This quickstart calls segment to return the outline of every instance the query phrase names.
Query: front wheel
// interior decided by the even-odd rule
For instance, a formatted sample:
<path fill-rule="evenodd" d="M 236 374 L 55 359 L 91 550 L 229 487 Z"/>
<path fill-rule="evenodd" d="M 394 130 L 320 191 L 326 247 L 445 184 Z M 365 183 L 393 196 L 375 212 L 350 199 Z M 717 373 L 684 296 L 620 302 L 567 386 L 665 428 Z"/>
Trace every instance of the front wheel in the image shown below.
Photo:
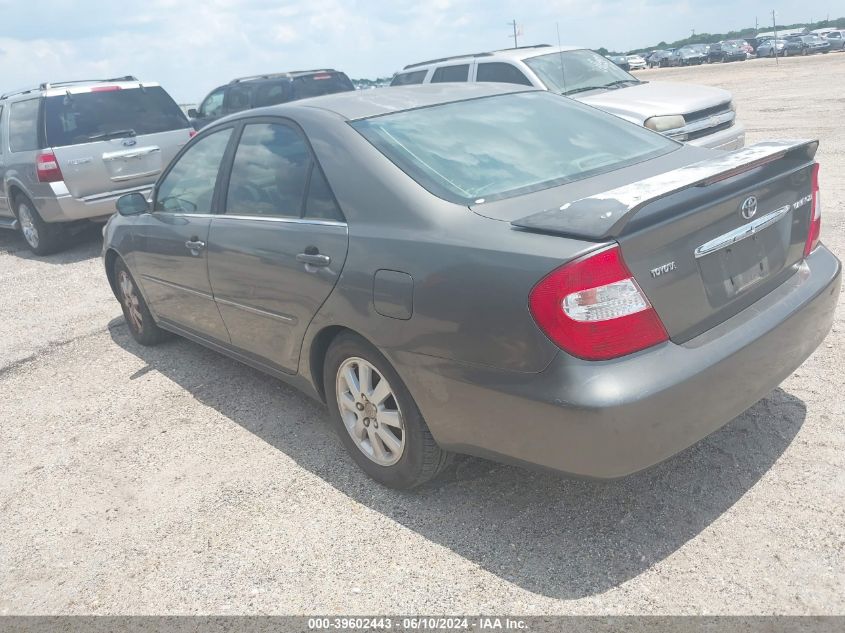
<path fill-rule="evenodd" d="M 43 221 L 32 202 L 26 196 L 18 195 L 15 200 L 15 210 L 20 227 L 21 234 L 32 252 L 37 255 L 44 256 L 55 252 L 61 248 L 63 232 L 61 225 L 49 224 Z"/>
<path fill-rule="evenodd" d="M 170 335 L 155 323 L 150 311 L 123 259 L 117 258 L 114 263 L 113 276 L 117 297 L 120 302 L 124 317 L 131 335 L 139 343 L 146 346 L 155 345 L 167 339 Z"/>
<path fill-rule="evenodd" d="M 344 446 L 358 466 L 376 481 L 391 488 L 408 489 L 418 486 L 436 477 L 450 461 L 451 454 L 440 449 L 430 432 L 412 396 L 399 376 L 384 356 L 363 339 L 350 333 L 340 335 L 329 348 L 324 366 L 324 385 L 331 418 Z"/>

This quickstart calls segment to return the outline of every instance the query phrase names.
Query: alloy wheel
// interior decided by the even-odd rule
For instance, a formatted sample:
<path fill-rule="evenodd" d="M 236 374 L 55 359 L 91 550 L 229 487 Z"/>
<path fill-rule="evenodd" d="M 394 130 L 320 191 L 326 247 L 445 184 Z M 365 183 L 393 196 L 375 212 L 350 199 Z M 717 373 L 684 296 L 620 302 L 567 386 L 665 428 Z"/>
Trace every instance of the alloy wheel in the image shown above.
<path fill-rule="evenodd" d="M 372 461 L 380 466 L 392 466 L 400 460 L 404 452 L 406 435 L 404 421 L 396 396 L 387 379 L 374 365 L 362 358 L 354 357 L 345 360 L 338 369 L 336 379 L 336 391 L 338 406 L 343 423 L 358 449 Z"/>
<path fill-rule="evenodd" d="M 18 208 L 18 217 L 21 227 L 22 234 L 29 245 L 34 249 L 38 248 L 40 241 L 40 237 L 33 216 L 33 212 L 29 207 L 27 202 L 21 202 Z"/>
<path fill-rule="evenodd" d="M 126 308 L 131 324 L 137 332 L 141 332 L 143 325 L 143 317 L 140 308 L 140 303 L 135 286 L 127 271 L 121 270 L 118 276 L 118 281 L 123 303 Z"/>

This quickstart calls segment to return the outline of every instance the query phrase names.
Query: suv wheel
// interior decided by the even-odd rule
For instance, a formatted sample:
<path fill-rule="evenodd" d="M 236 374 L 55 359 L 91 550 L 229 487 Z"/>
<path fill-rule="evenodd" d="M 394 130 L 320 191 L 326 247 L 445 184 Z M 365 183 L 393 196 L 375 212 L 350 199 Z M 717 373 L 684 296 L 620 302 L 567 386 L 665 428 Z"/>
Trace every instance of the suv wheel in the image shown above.
<path fill-rule="evenodd" d="M 168 333 L 156 325 L 147 305 L 126 265 L 121 258 L 117 258 L 114 263 L 113 276 L 115 283 L 115 289 L 130 333 L 135 340 L 142 345 L 149 346 L 156 345 L 169 337 Z"/>
<path fill-rule="evenodd" d="M 48 224 L 43 221 L 31 201 L 23 195 L 18 195 L 15 199 L 15 212 L 20 226 L 20 230 L 31 251 L 37 255 L 42 256 L 50 254 L 60 249 L 63 231 L 61 225 Z"/>
<path fill-rule="evenodd" d="M 392 488 L 407 489 L 418 486 L 436 477 L 450 462 L 451 454 L 444 451 L 437 445 L 408 389 L 388 361 L 372 346 L 363 339 L 353 334 L 342 334 L 330 345 L 324 366 L 324 385 L 331 418 L 344 446 L 358 466 L 379 483 Z"/>

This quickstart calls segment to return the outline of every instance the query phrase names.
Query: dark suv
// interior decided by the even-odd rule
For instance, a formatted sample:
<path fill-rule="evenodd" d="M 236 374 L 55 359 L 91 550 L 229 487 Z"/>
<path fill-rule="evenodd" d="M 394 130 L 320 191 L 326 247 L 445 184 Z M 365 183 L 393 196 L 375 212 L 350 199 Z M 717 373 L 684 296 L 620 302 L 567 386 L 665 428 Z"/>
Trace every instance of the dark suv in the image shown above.
<path fill-rule="evenodd" d="M 716 43 L 712 44 L 711 43 L 707 58 L 707 62 L 720 62 L 745 61 L 747 57 L 746 51 L 734 42 L 728 41 Z"/>
<path fill-rule="evenodd" d="M 319 69 L 321 70 L 295 71 L 238 78 L 223 86 L 218 87 L 206 96 L 199 108 L 189 110 L 188 114 L 194 127 L 198 129 L 226 115 L 249 109 L 279 104 L 304 98 L 354 90 L 354 86 L 346 74 L 332 69 Z"/>

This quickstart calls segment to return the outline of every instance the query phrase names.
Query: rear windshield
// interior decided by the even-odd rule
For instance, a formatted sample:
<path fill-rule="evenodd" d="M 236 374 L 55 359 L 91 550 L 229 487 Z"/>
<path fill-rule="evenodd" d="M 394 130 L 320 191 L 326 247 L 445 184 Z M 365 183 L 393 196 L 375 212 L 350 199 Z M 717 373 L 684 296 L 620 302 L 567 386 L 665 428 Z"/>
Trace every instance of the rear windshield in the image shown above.
<path fill-rule="evenodd" d="M 401 169 L 422 186 L 439 197 L 464 205 L 481 198 L 492 200 L 548 188 L 614 170 L 673 151 L 681 145 L 663 136 L 577 102 L 543 91 L 494 96 L 405 111 L 352 122 L 352 126 Z"/>
<path fill-rule="evenodd" d="M 297 77 L 293 80 L 292 85 L 293 94 L 295 99 L 299 99 L 354 90 L 354 87 L 349 78 L 343 72 L 336 72 L 332 73 L 320 73 Z"/>
<path fill-rule="evenodd" d="M 77 144 L 98 140 L 111 133 L 131 130 L 137 135 L 151 134 L 190 127 L 189 122 L 174 100 L 159 85 L 144 88 L 102 89 L 97 91 L 46 97 L 46 130 L 48 146 L 55 147 Z"/>

